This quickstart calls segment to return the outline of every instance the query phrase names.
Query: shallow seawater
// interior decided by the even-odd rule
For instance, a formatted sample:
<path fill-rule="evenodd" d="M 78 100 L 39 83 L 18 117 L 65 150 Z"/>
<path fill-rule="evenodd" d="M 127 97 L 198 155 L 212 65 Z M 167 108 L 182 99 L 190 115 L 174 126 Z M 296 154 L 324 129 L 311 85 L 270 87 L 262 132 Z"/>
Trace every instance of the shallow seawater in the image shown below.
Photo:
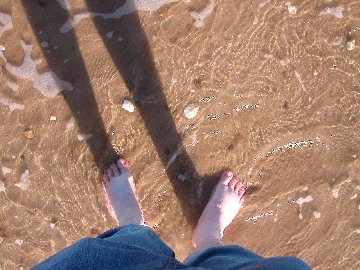
<path fill-rule="evenodd" d="M 217 0 L 109 1 L 105 4 L 95 1 L 38 1 L 38 6 L 25 1 L 0 1 L 0 170 L 0 269 L 27 269 L 83 237 L 93 237 L 117 225 L 106 209 L 100 178 L 104 169 L 121 154 L 128 159 L 132 169 L 146 221 L 176 253 L 180 261 L 192 252 L 191 232 L 217 178 L 225 168 L 231 168 L 247 186 L 246 204 L 225 233 L 225 243 L 241 245 L 263 256 L 297 255 L 316 269 L 359 269 L 360 219 L 360 35 L 360 5 L 358 1 L 281 1 L 269 0 L 255 1 Z M 123 109 L 124 99 L 134 104 L 134 112 Z"/>

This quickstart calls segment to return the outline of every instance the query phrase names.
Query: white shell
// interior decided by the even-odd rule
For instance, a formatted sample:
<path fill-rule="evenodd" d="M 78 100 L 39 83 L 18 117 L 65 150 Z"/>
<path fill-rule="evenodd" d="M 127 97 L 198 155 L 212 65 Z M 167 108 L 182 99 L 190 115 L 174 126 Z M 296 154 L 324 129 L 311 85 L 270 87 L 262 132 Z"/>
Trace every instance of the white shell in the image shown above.
<path fill-rule="evenodd" d="M 186 118 L 190 119 L 194 118 L 197 114 L 199 110 L 199 107 L 194 104 L 191 104 L 187 105 L 184 109 L 184 114 Z"/>
<path fill-rule="evenodd" d="M 134 112 L 135 108 L 134 104 L 128 100 L 124 99 L 126 100 L 123 101 L 122 108 L 125 110 L 129 112 Z"/>

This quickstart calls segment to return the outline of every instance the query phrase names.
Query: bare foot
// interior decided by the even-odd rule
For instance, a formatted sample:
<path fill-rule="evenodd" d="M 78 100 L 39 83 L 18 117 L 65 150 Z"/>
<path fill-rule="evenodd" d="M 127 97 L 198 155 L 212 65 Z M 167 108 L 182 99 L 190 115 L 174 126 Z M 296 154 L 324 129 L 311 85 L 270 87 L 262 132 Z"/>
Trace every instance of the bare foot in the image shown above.
<path fill-rule="evenodd" d="M 230 171 L 226 171 L 221 176 L 219 182 L 215 188 L 207 205 L 202 214 L 194 231 L 192 241 L 195 246 L 198 250 L 213 246 L 222 245 L 221 238 L 223 237 L 223 233 L 225 229 L 232 221 L 240 210 L 244 200 L 245 189 L 240 181 L 233 177 L 233 173 Z"/>
<path fill-rule="evenodd" d="M 107 205 L 108 209 L 111 214 L 117 221 L 119 226 L 122 226 L 130 224 L 135 224 L 144 225 L 144 220 L 142 210 L 135 193 L 135 187 L 134 183 L 133 178 L 130 171 L 129 166 L 126 160 L 121 158 L 116 162 L 118 163 L 111 164 L 109 169 L 107 169 L 103 177 L 103 183 Z"/>

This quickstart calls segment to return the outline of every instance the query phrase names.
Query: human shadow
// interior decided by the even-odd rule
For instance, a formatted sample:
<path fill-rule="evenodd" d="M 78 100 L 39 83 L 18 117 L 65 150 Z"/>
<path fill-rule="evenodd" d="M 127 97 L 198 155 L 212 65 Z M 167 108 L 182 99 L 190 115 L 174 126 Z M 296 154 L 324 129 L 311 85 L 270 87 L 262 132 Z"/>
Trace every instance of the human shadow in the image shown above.
<path fill-rule="evenodd" d="M 88 10 L 92 13 L 93 21 L 104 44 L 115 65 L 119 71 L 134 101 L 156 150 L 187 220 L 190 225 L 195 225 L 202 211 L 214 185 L 220 174 L 199 176 L 194 165 L 183 144 L 181 136 L 177 130 L 165 96 L 160 78 L 157 72 L 149 44 L 138 15 L 134 10 L 134 4 L 132 0 L 124 1 L 105 1 L 86 0 Z M 75 91 L 62 93 L 82 133 L 94 133 L 94 136 L 87 141 L 99 169 L 103 170 L 117 156 L 109 141 L 97 107 L 96 101 L 74 31 L 72 27 L 59 39 L 58 28 L 70 19 L 67 10 L 60 7 L 57 1 L 39 1 L 43 7 L 34 5 L 33 1 L 23 0 L 23 4 L 30 19 L 31 25 L 35 33 L 43 31 L 42 36 L 37 35 L 38 42 L 42 43 L 42 37 L 46 36 L 49 42 L 62 40 L 64 42 L 55 53 L 48 54 L 46 49 L 42 49 L 47 59 L 49 67 L 62 78 L 69 81 L 75 86 Z M 63 70 L 63 58 L 70 59 L 73 63 L 72 68 Z M 107 14 L 115 12 L 127 15 L 110 18 Z M 114 38 L 110 39 L 105 34 L 112 31 L 112 37 L 121 37 L 122 42 Z M 199 200 L 199 188 L 201 188 L 201 199 Z"/>
<path fill-rule="evenodd" d="M 58 29 L 62 25 L 69 19 L 69 15 L 68 11 L 62 8 L 57 1 L 47 1 L 43 0 L 35 1 L 23 0 L 22 3 L 28 17 L 30 24 L 39 44 L 46 41 L 49 46 L 41 46 L 42 53 L 46 59 L 48 67 L 57 74 L 60 78 L 70 82 L 74 87 L 74 91 L 62 91 L 61 94 L 66 102 L 82 134 L 92 134 L 93 136 L 85 141 L 86 142 L 92 154 L 97 167 L 100 171 L 104 171 L 111 162 L 117 158 L 117 154 L 113 148 L 109 140 L 100 114 L 98 110 L 96 100 L 86 68 L 74 30 L 69 31 L 66 36 L 59 33 Z M 70 153 L 76 150 L 70 148 Z"/>

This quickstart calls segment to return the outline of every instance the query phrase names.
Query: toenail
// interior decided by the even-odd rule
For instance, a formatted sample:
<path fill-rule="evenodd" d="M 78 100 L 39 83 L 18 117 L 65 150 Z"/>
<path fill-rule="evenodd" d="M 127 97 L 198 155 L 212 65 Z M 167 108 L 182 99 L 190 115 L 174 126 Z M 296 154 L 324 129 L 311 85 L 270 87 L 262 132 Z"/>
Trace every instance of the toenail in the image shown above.
<path fill-rule="evenodd" d="M 229 171 L 225 173 L 227 174 L 226 175 L 229 177 L 230 177 L 234 174 L 233 173 Z"/>
<path fill-rule="evenodd" d="M 121 158 L 120 157 L 119 161 L 123 166 L 125 163 L 125 159 Z"/>

